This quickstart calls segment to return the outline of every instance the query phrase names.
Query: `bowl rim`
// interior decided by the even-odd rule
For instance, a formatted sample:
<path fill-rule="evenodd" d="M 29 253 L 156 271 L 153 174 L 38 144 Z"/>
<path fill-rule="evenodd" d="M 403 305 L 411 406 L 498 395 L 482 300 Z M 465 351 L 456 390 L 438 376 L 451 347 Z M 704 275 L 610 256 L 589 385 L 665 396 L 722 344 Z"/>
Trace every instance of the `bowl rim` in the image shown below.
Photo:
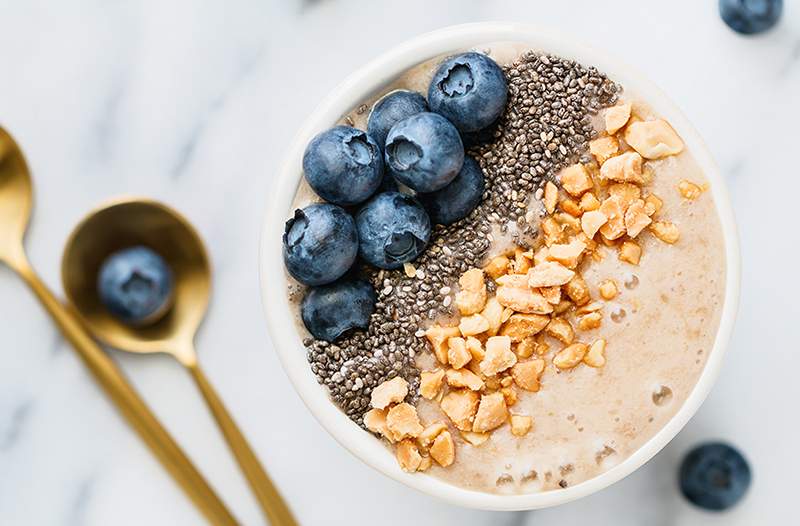
<path fill-rule="evenodd" d="M 524 510 L 544 508 L 572 501 L 596 492 L 622 479 L 647 462 L 673 438 L 696 412 L 708 394 L 719 372 L 733 328 L 739 299 L 740 277 L 739 243 L 734 216 L 725 181 L 701 137 L 678 108 L 660 89 L 631 67 L 603 52 L 599 52 L 569 36 L 533 25 L 504 22 L 480 22 L 446 27 L 414 37 L 384 53 L 348 77 L 311 112 L 290 144 L 274 181 L 275 185 L 269 198 L 261 235 L 259 272 L 262 301 L 271 340 L 285 372 L 310 412 L 342 446 L 368 465 L 405 485 L 453 504 L 485 510 Z M 306 145 L 314 135 L 331 126 L 363 100 L 407 69 L 429 58 L 490 43 L 504 41 L 515 42 L 594 66 L 644 98 L 655 112 L 667 119 L 680 135 L 709 180 L 725 243 L 726 267 L 725 299 L 714 344 L 700 377 L 682 406 L 667 424 L 630 456 L 604 473 L 568 488 L 528 494 L 510 495 L 491 494 L 457 487 L 426 474 L 410 474 L 402 471 L 390 451 L 378 440 L 358 427 L 330 401 L 327 391 L 316 380 L 308 365 L 300 334 L 295 328 L 296 316 L 290 309 L 281 251 L 282 226 L 287 218 L 302 174 L 302 156 Z"/>

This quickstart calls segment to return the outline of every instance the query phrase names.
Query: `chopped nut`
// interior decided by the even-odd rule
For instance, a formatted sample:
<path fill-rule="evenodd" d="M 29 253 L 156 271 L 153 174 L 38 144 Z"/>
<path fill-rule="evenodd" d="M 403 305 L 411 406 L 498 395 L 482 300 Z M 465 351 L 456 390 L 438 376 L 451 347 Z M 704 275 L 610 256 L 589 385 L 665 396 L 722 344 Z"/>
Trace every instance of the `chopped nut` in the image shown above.
<path fill-rule="evenodd" d="M 472 421 L 478 408 L 479 400 L 479 395 L 474 391 L 464 389 L 452 391 L 444 396 L 440 404 L 442 410 L 459 430 L 468 431 L 472 431 Z"/>
<path fill-rule="evenodd" d="M 480 314 L 472 314 L 474 315 L 462 317 L 459 324 L 458 328 L 463 336 L 473 336 L 485 332 L 489 329 L 490 325 L 487 319 Z"/>
<path fill-rule="evenodd" d="M 421 447 L 426 449 L 430 447 L 436 437 L 442 432 L 447 430 L 447 426 L 444 422 L 440 421 L 429 425 L 423 430 L 417 438 L 417 442 Z"/>
<path fill-rule="evenodd" d="M 550 246 L 551 244 L 560 242 L 563 238 L 563 231 L 561 226 L 551 215 L 541 221 L 540 227 L 544 235 L 545 245 Z"/>
<path fill-rule="evenodd" d="M 604 352 L 605 352 L 606 342 L 604 339 L 599 339 L 592 344 L 583 360 L 588 365 L 595 368 L 603 367 L 606 363 Z"/>
<path fill-rule="evenodd" d="M 500 277 L 508 273 L 510 262 L 509 258 L 503 255 L 492 258 L 484 268 L 484 272 L 490 277 L 495 280 Z"/>
<path fill-rule="evenodd" d="M 619 142 L 614 136 L 606 136 L 590 141 L 589 146 L 590 151 L 600 165 L 601 165 L 609 158 L 617 154 L 619 147 Z"/>
<path fill-rule="evenodd" d="M 439 369 L 434 371 L 422 371 L 420 374 L 420 395 L 427 399 L 434 399 L 440 391 L 445 373 L 443 369 Z"/>
<path fill-rule="evenodd" d="M 413 441 L 407 439 L 402 441 L 397 445 L 396 452 L 396 457 L 400 466 L 403 471 L 410 472 L 414 472 L 418 470 L 422 462 L 422 458 L 416 445 Z"/>
<path fill-rule="evenodd" d="M 395 441 L 392 433 L 388 429 L 386 422 L 386 410 L 373 408 L 366 412 L 363 417 L 364 424 L 367 429 L 382 436 L 391 442 Z"/>
<path fill-rule="evenodd" d="M 408 384 L 406 380 L 401 377 L 397 377 L 383 382 L 372 390 L 371 397 L 371 407 L 378 409 L 383 409 L 392 403 L 402 402 L 408 393 Z"/>
<path fill-rule="evenodd" d="M 580 363 L 588 350 L 588 345 L 581 343 L 575 343 L 561 350 L 553 359 L 554 365 L 560 369 L 571 369 Z"/>
<path fill-rule="evenodd" d="M 553 314 L 558 315 L 562 314 L 570 309 L 574 305 L 571 301 L 567 299 L 563 299 L 560 303 L 554 307 Z M 569 287 L 569 284 L 566 286 Z"/>
<path fill-rule="evenodd" d="M 516 391 L 511 386 L 505 386 L 500 389 L 500 392 L 503 396 L 507 407 L 510 407 L 516 404 L 517 400 L 517 396 Z"/>
<path fill-rule="evenodd" d="M 490 336 L 496 335 L 502 324 L 502 319 L 504 308 L 495 297 L 491 297 L 487 301 L 485 306 L 481 314 L 489 323 L 489 327 L 487 334 Z"/>
<path fill-rule="evenodd" d="M 489 433 L 477 433 L 470 431 L 461 431 L 461 435 L 464 440 L 470 444 L 474 446 L 479 446 L 486 442 L 489 439 L 490 435 Z"/>
<path fill-rule="evenodd" d="M 516 347 L 515 352 L 519 358 L 527 358 L 533 355 L 537 348 L 537 343 L 535 338 L 531 337 L 527 337 L 520 342 Z"/>
<path fill-rule="evenodd" d="M 680 233 L 676 225 L 670 222 L 661 221 L 655 222 L 650 225 L 650 229 L 655 236 L 660 240 L 668 244 L 675 244 L 679 239 Z"/>
<path fill-rule="evenodd" d="M 546 355 L 550 351 L 550 347 L 548 343 L 540 336 L 536 340 L 536 347 L 535 351 L 537 355 L 542 356 Z"/>
<path fill-rule="evenodd" d="M 559 205 L 562 210 L 567 213 L 575 217 L 580 217 L 583 211 L 580 206 L 578 202 L 573 199 L 566 197 L 560 201 Z"/>
<path fill-rule="evenodd" d="M 512 434 L 519 437 L 524 436 L 531 430 L 533 423 L 532 417 L 524 415 L 517 415 L 513 414 L 510 416 L 511 432 Z"/>
<path fill-rule="evenodd" d="M 548 214 L 552 214 L 554 212 L 555 208 L 558 198 L 558 190 L 555 184 L 549 181 L 545 184 L 544 191 L 544 202 L 545 208 Z"/>
<path fill-rule="evenodd" d="M 558 305 L 561 300 L 561 287 L 557 286 L 552 287 L 544 287 L 539 289 L 539 291 L 546 299 L 550 304 L 554 305 Z"/>
<path fill-rule="evenodd" d="M 650 159 L 658 159 L 679 153 L 683 150 L 683 142 L 674 130 L 666 121 L 660 119 L 652 121 L 640 121 L 632 123 L 626 128 L 624 135 L 625 141 L 643 157 Z"/>
<path fill-rule="evenodd" d="M 645 199 L 645 209 L 649 216 L 652 216 L 656 213 L 661 209 L 663 205 L 663 201 L 654 194 L 649 194 Z"/>
<path fill-rule="evenodd" d="M 449 369 L 446 374 L 448 385 L 458 388 L 464 387 L 474 391 L 477 391 L 483 388 L 484 382 L 474 373 L 467 369 L 461 369 L 457 370 L 453 369 Z"/>
<path fill-rule="evenodd" d="M 587 245 L 578 239 L 574 238 L 567 244 L 553 244 L 549 249 L 548 260 L 560 263 L 570 269 L 574 269 L 578 264 L 583 253 Z M 541 265 L 536 267 L 541 267 Z"/>
<path fill-rule="evenodd" d="M 504 387 L 508 387 L 512 385 L 513 383 L 513 378 L 510 376 L 503 376 L 500 381 L 501 386 Z"/>
<path fill-rule="evenodd" d="M 549 316 L 534 314 L 520 314 L 513 314 L 501 329 L 500 334 L 509 337 L 511 342 L 517 343 L 540 332 L 549 322 Z"/>
<path fill-rule="evenodd" d="M 428 456 L 422 456 L 420 464 L 417 469 L 417 471 L 422 472 L 426 471 L 430 468 L 432 464 L 432 459 Z"/>
<path fill-rule="evenodd" d="M 486 343 L 486 350 L 484 359 L 480 364 L 480 370 L 486 376 L 492 376 L 513 366 L 517 360 L 516 356 L 511 350 L 511 338 L 507 336 L 495 336 L 489 338 Z"/>
<path fill-rule="evenodd" d="M 527 276 L 519 274 L 509 274 L 499 278 L 496 281 L 498 285 L 502 287 L 506 287 L 527 288 L 528 286 Z"/>
<path fill-rule="evenodd" d="M 466 340 L 466 348 L 470 353 L 472 358 L 471 361 L 474 362 L 479 362 L 483 360 L 485 354 L 483 348 L 481 341 L 474 337 L 468 337 Z"/>
<path fill-rule="evenodd" d="M 645 202 L 639 198 L 629 206 L 625 214 L 625 225 L 628 235 L 632 238 L 637 237 L 640 232 L 652 222 L 645 209 Z"/>
<path fill-rule="evenodd" d="M 458 327 L 446 327 L 434 325 L 429 327 L 425 334 L 433 349 L 434 354 L 439 361 L 444 364 L 447 364 L 447 355 L 448 351 L 447 340 L 451 337 L 459 336 L 461 334 Z"/>
<path fill-rule="evenodd" d="M 582 306 L 576 310 L 576 314 L 581 316 L 588 313 L 601 311 L 604 305 L 600 302 L 593 302 L 586 305 Z"/>
<path fill-rule="evenodd" d="M 562 170 L 558 176 L 562 186 L 566 192 L 574 196 L 579 197 L 586 191 L 592 189 L 593 185 L 591 178 L 585 166 L 581 164 L 575 164 Z"/>
<path fill-rule="evenodd" d="M 589 238 L 593 238 L 594 236 L 601 227 L 607 223 L 608 219 L 604 213 L 598 210 L 592 210 L 583 214 L 581 218 L 581 224 L 582 230 Z"/>
<path fill-rule="evenodd" d="M 564 213 L 556 213 L 553 217 L 559 224 L 563 225 L 564 232 L 570 232 L 576 234 L 581 231 L 581 227 L 579 219 L 570 214 Z"/>
<path fill-rule="evenodd" d="M 539 378 L 545 369 L 545 361 L 541 358 L 518 363 L 512 368 L 511 373 L 514 380 L 519 387 L 528 391 L 535 392 L 539 390 L 540 386 Z"/>
<path fill-rule="evenodd" d="M 547 260 L 549 253 L 549 249 L 547 246 L 543 246 L 534 253 L 533 260 L 534 265 L 538 265 Z"/>
<path fill-rule="evenodd" d="M 583 305 L 590 301 L 590 293 L 589 288 L 582 276 L 576 274 L 565 287 L 565 291 L 568 297 L 577 305 Z"/>
<path fill-rule="evenodd" d="M 615 183 L 608 186 L 609 196 L 619 197 L 621 206 L 625 211 L 630 205 L 641 197 L 641 191 L 640 187 L 630 183 Z"/>
<path fill-rule="evenodd" d="M 568 345 L 572 343 L 574 339 L 574 332 L 572 327 L 569 322 L 562 318 L 553 318 L 549 323 L 545 329 L 545 332 L 549 335 Z"/>
<path fill-rule="evenodd" d="M 611 196 L 604 200 L 599 210 L 607 219 L 607 222 L 601 226 L 599 230 L 603 237 L 609 240 L 613 240 L 622 236 L 626 233 L 624 218 L 624 210 L 621 199 L 617 196 Z"/>
<path fill-rule="evenodd" d="M 634 265 L 638 265 L 642 254 L 642 250 L 639 244 L 631 240 L 627 240 L 620 244 L 618 258 L 622 261 L 627 262 Z"/>
<path fill-rule="evenodd" d="M 604 180 L 609 180 L 619 182 L 630 182 L 638 184 L 644 184 L 644 180 L 642 176 L 642 164 L 643 160 L 641 154 L 634 152 L 627 152 L 611 158 L 604 162 L 600 169 L 600 178 Z"/>
<path fill-rule="evenodd" d="M 487 297 L 487 293 L 482 269 L 473 268 L 464 273 L 459 280 L 459 284 L 461 289 L 456 295 L 455 301 L 460 313 L 465 316 L 477 313 L 483 309 Z"/>
<path fill-rule="evenodd" d="M 600 327 L 602 323 L 602 314 L 599 312 L 592 312 L 580 318 L 578 325 L 579 330 L 586 331 L 595 329 Z"/>
<path fill-rule="evenodd" d="M 678 185 L 678 189 L 683 198 L 690 200 L 693 200 L 700 196 L 703 190 L 700 186 L 692 182 L 682 178 Z"/>
<path fill-rule="evenodd" d="M 615 281 L 611 279 L 607 279 L 602 282 L 599 287 L 599 292 L 601 297 L 606 300 L 612 300 L 617 296 L 618 292 L 618 287 Z"/>
<path fill-rule="evenodd" d="M 456 369 L 459 369 L 463 367 L 470 361 L 472 357 L 470 353 L 466 348 L 466 342 L 464 338 L 460 337 L 453 337 L 448 340 L 448 344 L 449 348 L 448 353 L 448 361 L 451 366 Z"/>
<path fill-rule="evenodd" d="M 444 431 L 436 437 L 430 449 L 430 455 L 440 466 L 445 467 L 449 466 L 454 462 L 455 454 L 455 449 L 452 437 L 449 431 Z"/>
<path fill-rule="evenodd" d="M 530 268 L 531 264 L 530 260 L 526 256 L 526 252 L 519 248 L 515 248 L 515 258 L 513 266 L 513 270 L 515 274 L 526 274 Z"/>
<path fill-rule="evenodd" d="M 485 432 L 493 430 L 503 424 L 508 419 L 508 412 L 505 399 L 502 393 L 496 392 L 490 394 L 482 395 L 478 409 L 474 421 L 472 430 L 475 432 Z"/>
<path fill-rule="evenodd" d="M 533 288 L 556 286 L 562 285 L 568 282 L 574 277 L 575 273 L 571 270 L 557 262 L 551 261 L 546 261 L 534 267 L 528 274 L 528 285 Z"/>
<path fill-rule="evenodd" d="M 606 109 L 604 113 L 604 117 L 606 130 L 610 135 L 614 134 L 627 124 L 631 114 L 632 105 L 629 102 Z"/>
<path fill-rule="evenodd" d="M 579 204 L 582 210 L 585 212 L 593 211 L 598 209 L 600 205 L 600 202 L 597 198 L 593 192 L 587 192 L 582 196 Z"/>
<path fill-rule="evenodd" d="M 404 402 L 391 407 L 388 411 L 386 417 L 387 430 L 391 431 L 395 438 L 399 440 L 407 437 L 416 438 L 423 430 L 418 417 L 416 407 Z"/>
<path fill-rule="evenodd" d="M 504 286 L 497 288 L 496 298 L 503 306 L 511 308 L 515 311 L 525 313 L 548 314 L 553 311 L 553 306 L 547 302 L 546 298 L 541 294 L 528 288 L 523 288 Z"/>

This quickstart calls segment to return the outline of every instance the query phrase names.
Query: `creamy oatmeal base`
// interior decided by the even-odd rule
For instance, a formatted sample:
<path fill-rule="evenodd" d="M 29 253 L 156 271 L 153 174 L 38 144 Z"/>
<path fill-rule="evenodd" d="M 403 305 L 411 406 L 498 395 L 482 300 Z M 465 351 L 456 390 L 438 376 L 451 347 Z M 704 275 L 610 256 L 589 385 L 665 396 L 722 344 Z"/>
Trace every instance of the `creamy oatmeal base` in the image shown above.
<path fill-rule="evenodd" d="M 457 486 L 492 493 L 527 493 L 575 485 L 600 474 L 627 458 L 660 430 L 680 408 L 698 380 L 715 339 L 724 298 L 725 268 L 723 234 L 710 191 L 693 194 L 680 181 L 690 181 L 704 191 L 709 183 L 687 149 L 678 154 L 644 163 L 652 178 L 645 191 L 657 195 L 664 203 L 657 217 L 679 226 L 680 238 L 674 245 L 662 242 L 648 231 L 636 239 L 643 251 L 638 266 L 619 260 L 617 248 L 600 245 L 596 250 L 606 256 L 580 267 L 593 299 L 603 303 L 603 321 L 598 329 L 576 332 L 576 340 L 589 344 L 600 339 L 606 340 L 604 367 L 594 368 L 583 364 L 565 371 L 554 366 L 551 359 L 565 344 L 547 336 L 550 348 L 538 393 L 516 388 L 516 403 L 508 409 L 512 415 L 531 416 L 531 429 L 521 436 L 514 435 L 509 422 L 493 430 L 488 440 L 478 446 L 468 443 L 440 408 L 438 401 L 420 398 L 416 406 L 423 428 L 435 422 L 446 422 L 455 453 L 453 463 L 445 468 L 427 459 L 424 472 Z M 371 105 L 382 95 L 396 89 L 411 89 L 424 93 L 440 57 L 413 68 L 342 120 L 364 130 Z M 510 44 L 481 46 L 501 65 L 512 61 L 527 47 Z M 632 103 L 634 116 L 646 121 L 658 118 L 638 95 L 626 92 L 623 102 Z M 507 252 L 514 242 L 497 231 L 487 259 Z M 417 367 L 423 371 L 441 368 L 432 352 L 417 357 Z M 295 205 L 306 205 L 313 196 L 302 182 Z M 543 200 L 533 199 L 528 210 L 534 218 L 543 213 Z M 599 289 L 612 280 L 618 292 L 613 294 Z M 596 128 L 603 129 L 601 113 Z"/>

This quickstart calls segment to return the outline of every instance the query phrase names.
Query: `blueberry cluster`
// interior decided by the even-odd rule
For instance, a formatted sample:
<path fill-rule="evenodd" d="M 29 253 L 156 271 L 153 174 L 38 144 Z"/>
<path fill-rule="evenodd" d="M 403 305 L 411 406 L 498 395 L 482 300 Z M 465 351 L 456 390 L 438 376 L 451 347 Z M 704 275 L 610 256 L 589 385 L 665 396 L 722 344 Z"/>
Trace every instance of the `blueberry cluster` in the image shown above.
<path fill-rule="evenodd" d="M 372 286 L 351 272 L 358 258 L 376 268 L 389 270 L 399 268 L 420 256 L 429 244 L 433 224 L 449 225 L 466 217 L 480 202 L 485 189 L 485 178 L 477 162 L 465 155 L 463 135 L 482 132 L 500 118 L 507 102 L 508 88 L 503 70 L 487 55 L 471 52 L 452 57 L 443 62 L 433 76 L 426 99 L 419 93 L 402 90 L 389 93 L 375 105 L 369 117 L 366 132 L 349 126 L 337 126 L 314 137 L 307 147 L 303 159 L 303 169 L 307 183 L 328 203 L 311 205 L 299 211 L 287 222 L 283 239 L 283 257 L 288 272 L 299 282 L 310 287 L 301 304 L 301 315 L 307 329 L 318 340 L 332 342 L 352 329 L 366 328 L 375 309 L 376 296 Z M 398 182 L 406 188 L 398 192 Z"/>

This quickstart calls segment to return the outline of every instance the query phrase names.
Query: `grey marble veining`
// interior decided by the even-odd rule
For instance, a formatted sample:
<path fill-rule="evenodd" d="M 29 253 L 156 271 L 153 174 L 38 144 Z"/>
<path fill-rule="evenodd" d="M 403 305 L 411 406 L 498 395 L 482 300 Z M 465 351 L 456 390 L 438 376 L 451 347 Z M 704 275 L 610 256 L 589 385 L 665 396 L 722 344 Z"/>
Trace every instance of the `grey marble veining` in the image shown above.
<path fill-rule="evenodd" d="M 524 0 L 410 0 L 388 3 L 371 0 L 146 0 L 129 2 L 0 0 L 0 122 L 15 134 L 28 155 L 36 182 L 36 213 L 27 240 L 32 261 L 57 292 L 60 251 L 72 226 L 98 201 L 120 194 L 145 194 L 172 203 L 188 215 L 207 240 L 216 272 L 213 303 L 198 342 L 201 362 L 304 524 L 458 525 L 653 525 L 658 526 L 788 524 L 794 520 L 792 492 L 800 462 L 795 451 L 799 428 L 790 407 L 800 396 L 800 361 L 794 331 L 800 287 L 795 277 L 798 178 L 795 157 L 800 117 L 800 6 L 786 1 L 784 21 L 770 34 L 746 39 L 729 32 L 716 17 L 716 1 L 632 2 L 532 2 Z M 320 99 L 354 69 L 407 38 L 448 24 L 501 19 L 540 24 L 565 31 L 636 66 L 665 89 L 701 131 L 727 178 L 739 221 L 743 253 L 743 290 L 739 321 L 719 382 L 696 417 L 662 453 L 630 477 L 600 493 L 560 508 L 524 513 L 489 513 L 451 507 L 384 478 L 345 452 L 316 423 L 293 392 L 273 353 L 264 327 L 257 287 L 257 245 L 265 200 L 275 168 L 300 123 Z M 0 525 L 199 525 L 199 515 L 105 399 L 22 284 L 4 268 L 0 273 Z M 189 378 L 171 359 L 111 353 L 245 524 L 261 524 L 260 514 Z M 675 467 L 688 446 L 707 438 L 725 438 L 741 446 L 753 463 L 756 482 L 744 503 L 731 513 L 714 517 L 689 507 L 675 488 Z"/>

